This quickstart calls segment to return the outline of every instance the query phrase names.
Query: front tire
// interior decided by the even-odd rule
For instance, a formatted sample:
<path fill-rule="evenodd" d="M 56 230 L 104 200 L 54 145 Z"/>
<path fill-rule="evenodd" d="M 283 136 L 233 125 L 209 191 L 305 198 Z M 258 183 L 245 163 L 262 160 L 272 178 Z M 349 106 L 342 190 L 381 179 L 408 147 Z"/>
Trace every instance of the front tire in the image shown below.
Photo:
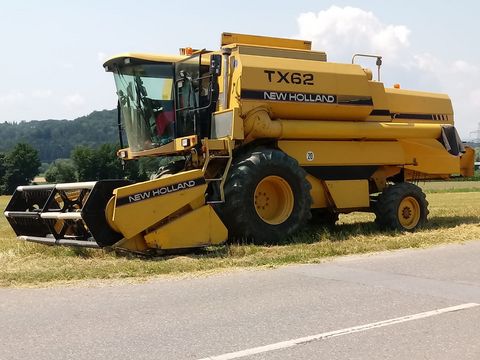
<path fill-rule="evenodd" d="M 376 218 L 376 222 L 381 228 L 404 231 L 414 231 L 426 224 L 428 213 L 428 204 L 426 196 L 420 188 L 413 184 L 404 182 L 388 186 L 379 196 L 375 208 Z"/>
<path fill-rule="evenodd" d="M 280 241 L 292 234 L 302 226 L 311 217 L 310 210 L 311 205 L 310 184 L 306 179 L 306 172 L 299 166 L 297 161 L 277 149 L 260 149 L 241 155 L 231 167 L 225 187 L 225 202 L 221 210 L 223 220 L 229 230 L 230 238 L 237 241 L 252 241 L 258 244 L 273 243 Z"/>

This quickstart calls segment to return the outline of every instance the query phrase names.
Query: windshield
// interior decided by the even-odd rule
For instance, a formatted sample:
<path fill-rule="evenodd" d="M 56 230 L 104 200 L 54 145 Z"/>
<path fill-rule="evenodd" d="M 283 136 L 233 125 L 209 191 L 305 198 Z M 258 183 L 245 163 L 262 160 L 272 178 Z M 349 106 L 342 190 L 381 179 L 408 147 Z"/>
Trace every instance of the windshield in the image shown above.
<path fill-rule="evenodd" d="M 168 143 L 174 139 L 174 129 L 175 111 L 173 95 L 173 65 L 167 63 L 147 64 L 121 66 L 113 71 L 125 129 L 130 149 L 135 152 L 151 149 Z"/>

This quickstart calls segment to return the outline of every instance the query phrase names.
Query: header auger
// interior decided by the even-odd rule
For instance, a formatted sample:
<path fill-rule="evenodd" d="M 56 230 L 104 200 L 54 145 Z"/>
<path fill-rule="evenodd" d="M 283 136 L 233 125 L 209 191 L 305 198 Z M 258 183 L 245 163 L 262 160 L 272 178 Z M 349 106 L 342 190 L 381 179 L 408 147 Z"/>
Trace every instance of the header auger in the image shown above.
<path fill-rule="evenodd" d="M 120 180 L 106 180 L 85 183 L 19 187 L 7 207 L 5 214 L 19 238 L 40 243 L 96 247 L 110 247 L 144 253 L 154 250 L 184 249 L 219 244 L 230 238 L 270 243 L 291 235 L 309 221 L 335 223 L 339 214 L 357 211 L 375 212 L 380 227 L 412 231 L 422 226 L 428 218 L 428 204 L 421 189 L 412 183 L 419 180 L 446 179 L 453 175 L 471 176 L 473 172 L 473 149 L 463 146 L 454 127 L 454 116 L 451 102 L 447 95 L 388 88 L 382 82 L 373 80 L 372 72 L 358 65 L 327 62 L 325 52 L 311 51 L 311 43 L 307 41 L 223 33 L 220 51 L 182 51 L 191 55 L 170 56 L 130 53 L 115 56 L 104 63 L 105 70 L 113 73 L 118 94 L 119 127 L 125 131 L 128 146 L 118 150 L 118 156 L 125 161 L 146 157 L 172 157 L 172 162 L 160 169 L 153 180 L 137 183 Z M 375 56 L 379 67 L 382 57 Z"/>

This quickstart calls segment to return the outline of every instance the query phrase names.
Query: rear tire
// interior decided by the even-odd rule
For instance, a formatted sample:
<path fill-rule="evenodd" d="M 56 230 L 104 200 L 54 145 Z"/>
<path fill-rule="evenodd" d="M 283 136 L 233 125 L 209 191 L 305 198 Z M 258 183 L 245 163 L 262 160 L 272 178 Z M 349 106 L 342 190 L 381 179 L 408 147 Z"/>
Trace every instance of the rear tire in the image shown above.
<path fill-rule="evenodd" d="M 225 203 L 220 209 L 221 216 L 229 231 L 230 239 L 237 241 L 252 241 L 258 244 L 273 243 L 283 240 L 304 225 L 311 216 L 310 211 L 311 203 L 310 184 L 306 179 L 306 172 L 299 166 L 297 161 L 280 151 L 273 149 L 261 149 L 244 154 L 234 161 L 229 173 L 225 187 Z"/>
<path fill-rule="evenodd" d="M 375 207 L 376 221 L 380 228 L 404 231 L 414 231 L 426 224 L 428 213 L 428 204 L 426 196 L 420 188 L 413 184 L 404 182 L 388 186 L 379 196 Z"/>

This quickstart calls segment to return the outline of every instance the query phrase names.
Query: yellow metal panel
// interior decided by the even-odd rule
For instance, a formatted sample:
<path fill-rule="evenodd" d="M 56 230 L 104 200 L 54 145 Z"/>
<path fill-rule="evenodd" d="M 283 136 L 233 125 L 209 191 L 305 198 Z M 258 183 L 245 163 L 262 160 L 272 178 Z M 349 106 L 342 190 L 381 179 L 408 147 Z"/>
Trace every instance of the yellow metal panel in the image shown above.
<path fill-rule="evenodd" d="M 163 249 L 173 249 L 197 247 L 205 246 L 213 244 L 219 244 L 223 242 L 227 239 L 228 231 L 209 204 L 202 207 L 177 218 L 154 231 L 145 235 L 145 239 L 149 247 Z"/>
<path fill-rule="evenodd" d="M 354 99 L 371 96 L 366 73 L 357 65 L 332 63 L 319 61 L 236 54 L 237 59 L 241 66 L 241 90 L 258 91 L 270 91 L 296 93 L 300 96 L 310 96 L 307 94 L 317 94 L 334 95 L 340 98 L 345 97 Z M 299 119 L 357 120 L 363 120 L 367 118 L 373 108 L 371 105 L 348 105 L 348 101 L 339 106 L 335 103 L 321 102 L 268 101 L 268 105 L 272 113 L 272 118 Z M 291 76 L 296 72 L 300 77 L 311 73 L 313 85 L 306 85 L 301 81 L 281 81 L 277 72 L 270 77 L 264 70 L 279 72 Z M 243 103 L 255 102 L 259 104 L 259 101 L 242 99 Z"/>
<path fill-rule="evenodd" d="M 430 120 L 414 119 L 415 122 L 433 122 L 444 124 L 453 124 L 454 116 L 451 101 L 448 95 L 442 94 L 425 92 L 386 88 L 385 91 L 388 99 L 390 112 L 395 115 L 396 114 L 411 114 L 444 115 L 448 116 L 448 119 L 444 119 L 440 118 L 435 120 Z M 402 121 L 394 117 L 393 121 Z M 404 120 L 408 122 L 413 120 Z"/>
<path fill-rule="evenodd" d="M 475 151 L 474 149 L 468 146 L 465 147 L 465 152 L 461 157 L 461 175 L 465 177 L 473 176 L 474 174 Z"/>
<path fill-rule="evenodd" d="M 398 141 L 404 149 L 407 159 L 412 159 L 413 165 L 405 166 L 406 169 L 421 173 L 430 174 L 460 174 L 460 157 L 449 154 L 440 142 L 434 139 L 407 139 Z"/>
<path fill-rule="evenodd" d="M 356 65 L 296 59 L 264 57 L 240 54 L 238 57 L 243 67 L 242 78 L 244 88 L 253 89 L 285 90 L 287 85 L 293 91 L 308 92 L 335 91 L 337 87 L 345 93 L 352 94 L 364 95 L 368 94 L 367 76 L 360 66 Z M 306 87 L 304 84 L 295 84 L 275 81 L 269 82 L 263 69 L 272 69 L 282 71 L 297 71 L 314 73 L 318 79 L 314 80 L 314 85 Z M 343 80 L 353 80 L 353 83 L 349 86 L 339 83 Z"/>
<path fill-rule="evenodd" d="M 324 185 L 322 181 L 310 175 L 307 175 L 306 180 L 311 184 L 311 188 L 310 193 L 312 199 L 312 203 L 311 208 L 325 208 L 329 206 L 329 204 L 325 190 Z"/>
<path fill-rule="evenodd" d="M 289 49 L 281 48 L 265 47 L 244 45 L 240 45 L 237 50 L 242 54 L 248 55 L 263 56 L 267 56 L 281 58 L 286 58 L 307 60 L 322 61 L 327 61 L 327 58 L 325 52 L 321 52 L 306 50 Z"/>
<path fill-rule="evenodd" d="M 149 247 L 147 245 L 144 238 L 140 233 L 132 238 L 125 239 L 125 238 L 116 243 L 113 247 L 115 248 L 119 248 L 124 250 L 136 252 L 143 252 L 147 251 Z"/>
<path fill-rule="evenodd" d="M 221 46 L 232 44 L 243 44 L 260 45 L 273 47 L 277 47 L 297 49 L 310 50 L 311 48 L 311 41 L 289 39 L 272 37 L 251 35 L 235 33 L 222 33 L 221 42 Z"/>
<path fill-rule="evenodd" d="M 225 140 L 221 139 L 205 139 L 201 142 L 210 150 L 227 150 L 228 148 L 228 146 Z"/>
<path fill-rule="evenodd" d="M 234 107 L 236 108 L 233 108 L 233 114 L 232 135 L 232 139 L 235 140 L 243 140 L 244 138 L 244 125 L 243 120 L 240 116 L 240 110 L 238 107 Z"/>
<path fill-rule="evenodd" d="M 378 139 L 389 140 L 411 138 L 426 138 L 435 139 L 440 137 L 441 131 L 441 124 L 396 123 L 357 122 L 322 121 L 292 120 L 280 120 L 282 131 L 279 138 L 288 139 Z"/>
<path fill-rule="evenodd" d="M 325 181 L 330 194 L 335 203 L 336 209 L 343 209 L 366 208 L 370 207 L 369 191 L 368 180 L 336 180 L 334 181 Z"/>
<path fill-rule="evenodd" d="M 203 198 L 207 186 L 204 180 L 202 170 L 193 170 L 184 172 L 167 177 L 135 184 L 119 188 L 114 190 L 115 202 L 115 208 L 112 220 L 120 231 L 126 238 L 130 238 L 152 226 L 171 214 L 199 198 Z M 192 183 L 199 179 L 195 185 Z"/>
<path fill-rule="evenodd" d="M 279 141 L 278 146 L 286 153 L 297 160 L 301 166 L 357 165 L 403 165 L 406 161 L 404 151 L 401 145 L 396 141 L 392 141 L 388 142 L 384 141 Z"/>
<path fill-rule="evenodd" d="M 121 149 L 117 151 L 117 155 L 123 152 L 127 156 L 120 156 L 125 159 L 128 160 L 144 157 L 150 157 L 163 155 L 185 153 L 187 152 L 197 145 L 198 139 L 196 135 L 190 135 L 183 137 L 177 138 L 170 142 L 164 145 L 150 149 L 142 151 L 134 152 L 129 148 Z M 182 146 L 182 139 L 188 139 L 188 146 Z"/>
<path fill-rule="evenodd" d="M 388 112 L 390 109 L 387 97 L 385 91 L 384 84 L 380 82 L 374 81 L 369 82 L 370 91 L 372 95 L 375 110 L 384 110 Z M 375 121 L 389 122 L 392 121 L 390 114 L 386 113 L 385 115 L 381 116 L 375 115 L 377 116 L 369 116 L 368 120 Z"/>

